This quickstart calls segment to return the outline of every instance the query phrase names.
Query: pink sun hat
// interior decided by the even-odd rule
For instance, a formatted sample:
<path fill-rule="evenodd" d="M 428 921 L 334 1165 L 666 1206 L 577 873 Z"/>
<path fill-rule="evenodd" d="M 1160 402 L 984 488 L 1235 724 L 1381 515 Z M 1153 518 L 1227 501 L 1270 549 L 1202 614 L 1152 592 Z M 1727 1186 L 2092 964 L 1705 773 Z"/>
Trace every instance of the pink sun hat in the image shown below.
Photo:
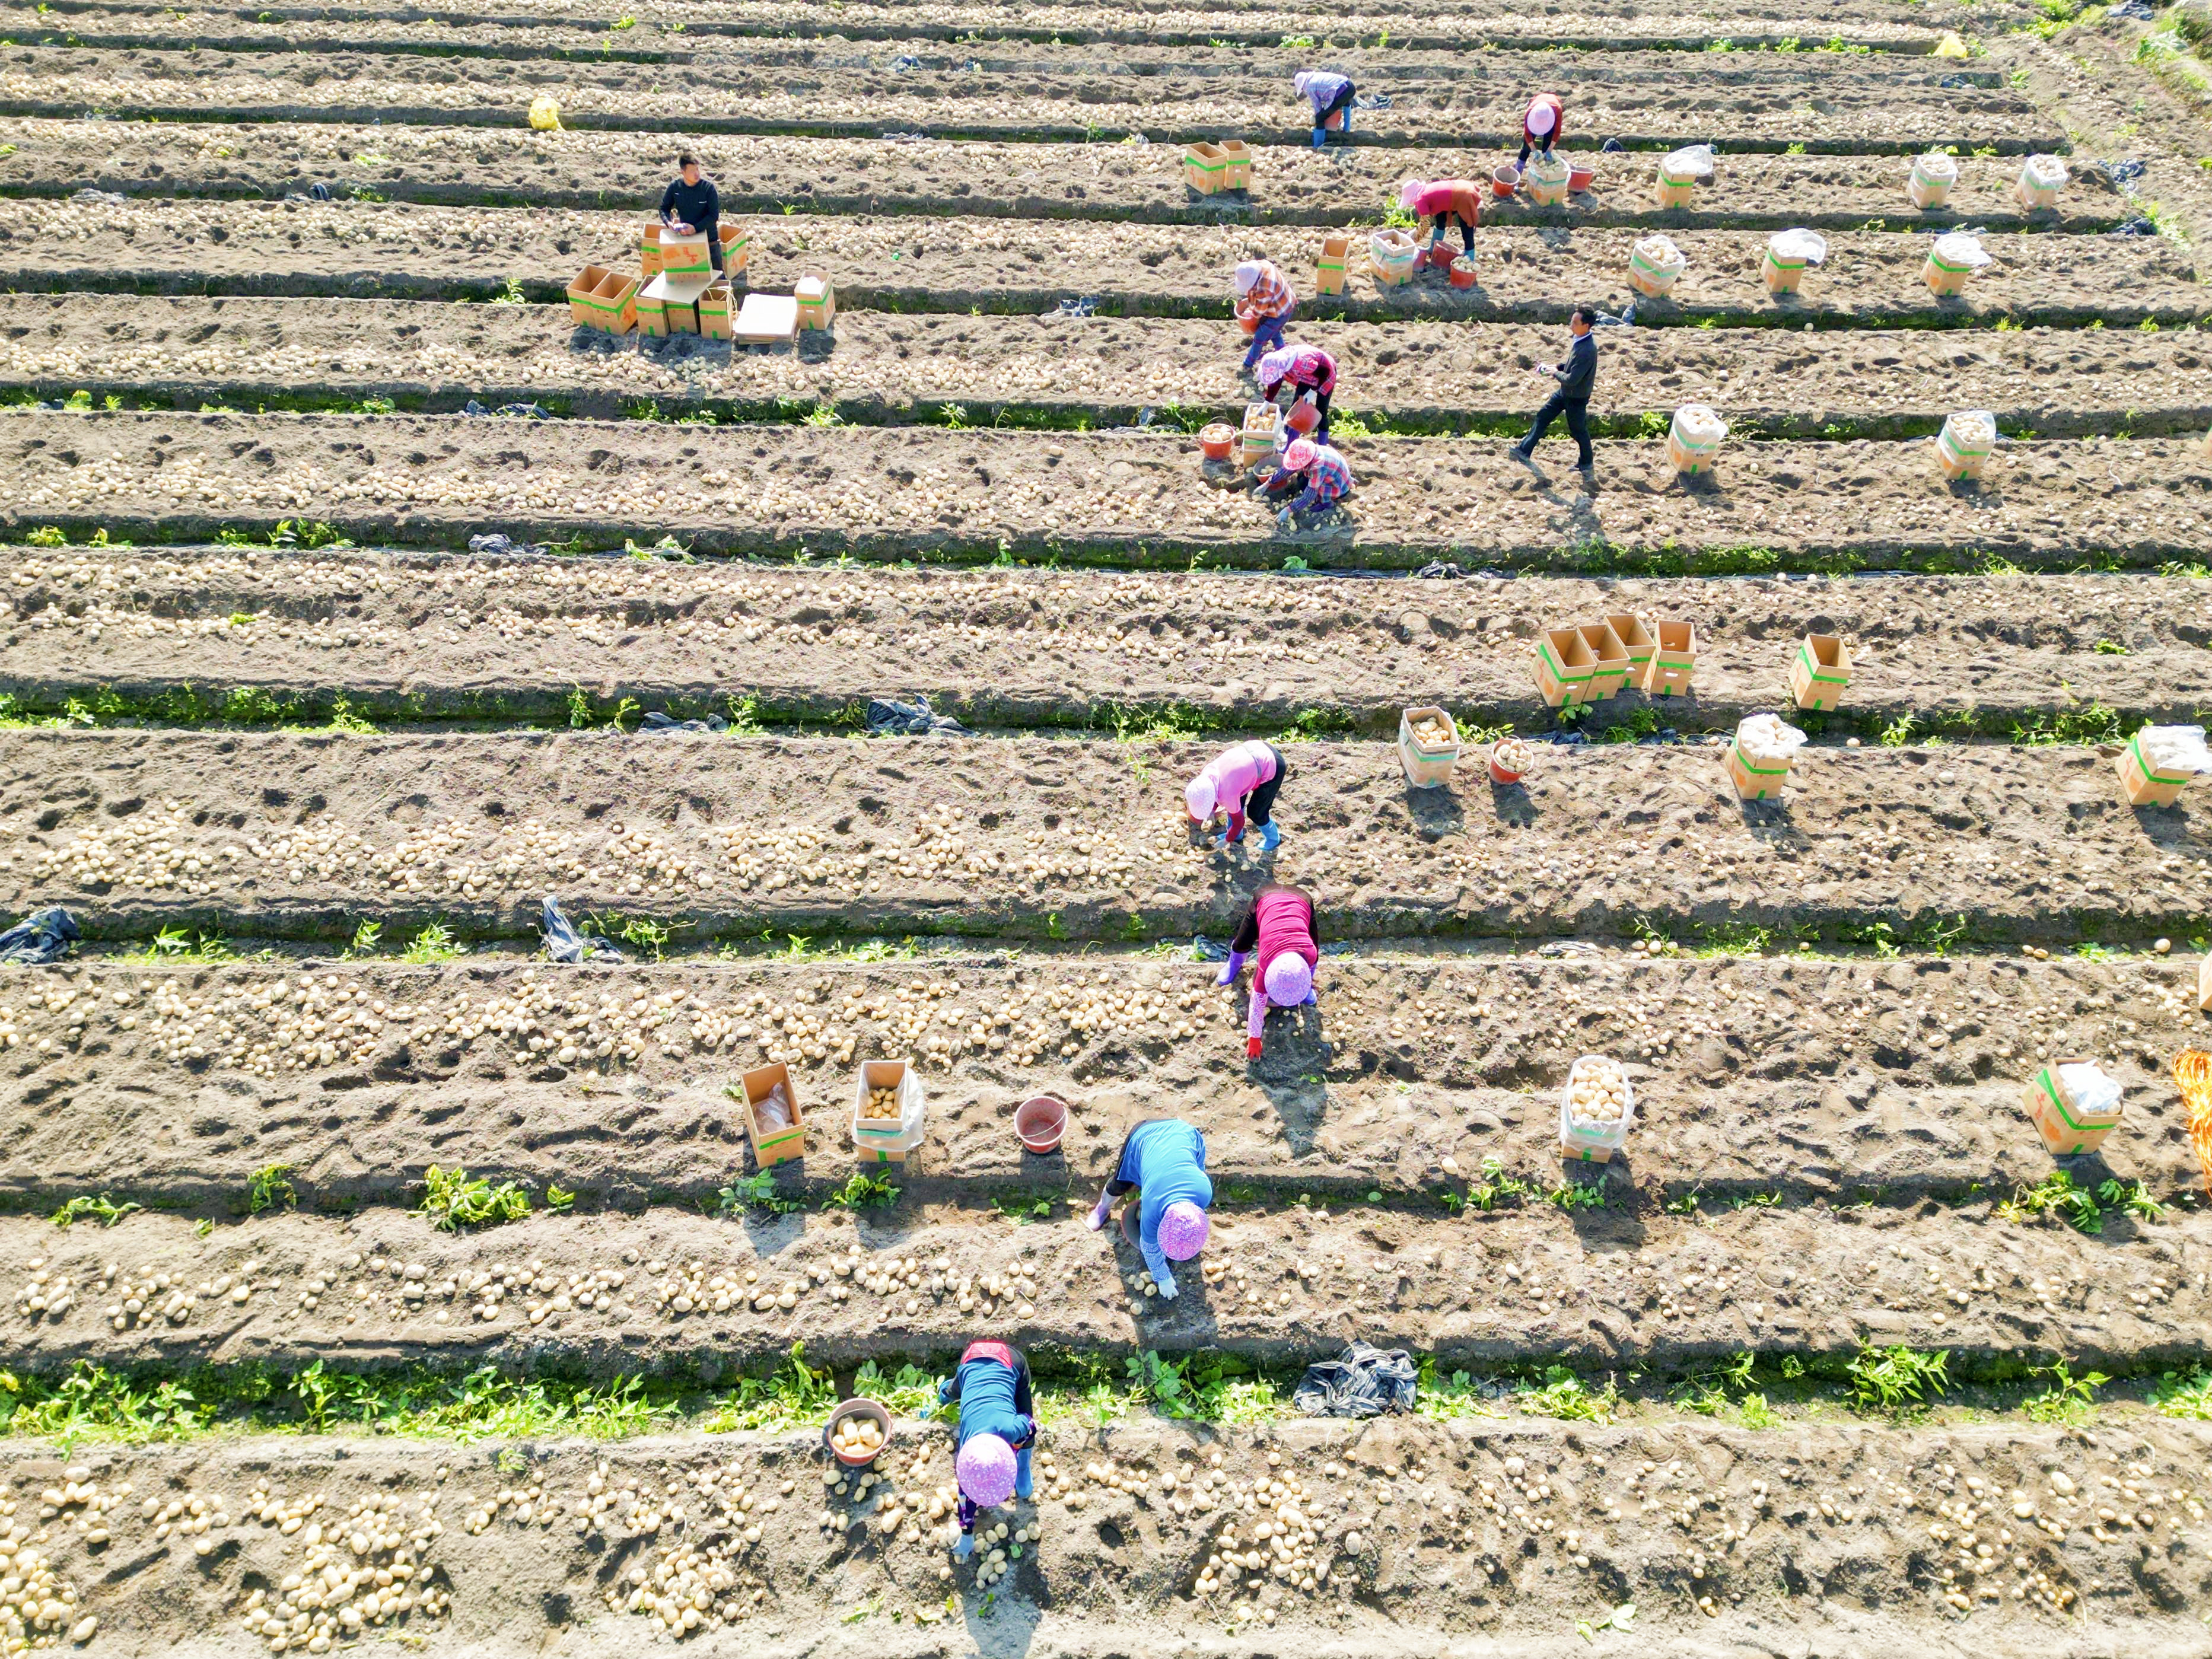
<path fill-rule="evenodd" d="M 1170 1204 L 1163 1213 L 1158 1230 L 1158 1242 L 1163 1255 L 1171 1261 L 1187 1261 L 1195 1256 L 1206 1245 L 1209 1232 L 1209 1224 L 1206 1212 L 1193 1202 L 1183 1200 Z"/>
<path fill-rule="evenodd" d="M 1284 466 L 1291 471 L 1301 471 L 1314 464 L 1317 447 L 1309 439 L 1302 437 L 1293 441 L 1288 447 L 1284 456 Z"/>
<path fill-rule="evenodd" d="M 1314 978 L 1312 967 L 1302 957 L 1285 951 L 1269 963 L 1264 980 L 1266 994 L 1269 1001 L 1278 1007 L 1294 1007 L 1303 1003 L 1313 989 Z"/>
<path fill-rule="evenodd" d="M 956 1475 L 959 1489 L 980 1508 L 994 1508 L 1004 1504 L 1012 1496 L 1016 1478 L 1016 1458 L 1013 1448 L 1001 1437 L 988 1433 L 975 1435 L 961 1446 L 956 1459 Z"/>

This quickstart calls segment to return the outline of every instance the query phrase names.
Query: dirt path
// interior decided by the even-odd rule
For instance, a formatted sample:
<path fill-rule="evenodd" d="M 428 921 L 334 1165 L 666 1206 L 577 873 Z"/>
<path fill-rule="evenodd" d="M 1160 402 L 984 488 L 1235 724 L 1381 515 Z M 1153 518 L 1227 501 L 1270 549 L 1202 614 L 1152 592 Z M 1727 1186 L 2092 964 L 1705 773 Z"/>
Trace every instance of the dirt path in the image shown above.
<path fill-rule="evenodd" d="M 1578 1054 L 1620 1058 L 1638 1095 L 1638 1127 L 1604 1179 L 1632 1216 L 1690 1194 L 1846 1203 L 1875 1195 L 1988 1202 L 2048 1176 L 2053 1163 L 2020 1106 L 2022 1082 L 2051 1055 L 2093 1057 L 2124 1086 L 2127 1116 L 2101 1154 L 2072 1163 L 2086 1186 L 2118 1175 L 2171 1201 L 2203 1183 L 2167 1067 L 2178 1048 L 2203 1039 L 2191 960 L 1785 959 L 1689 962 L 1596 958 L 1325 959 L 1318 1012 L 1272 1016 L 1261 1060 L 1245 1061 L 1243 993 L 1216 991 L 1211 965 L 1118 956 L 848 964 L 702 963 L 532 969 L 507 959 L 435 967 L 324 960 L 165 967 L 104 961 L 9 993 L 8 1070 L 22 1105 L 4 1164 L 9 1194 L 27 1207 L 102 1188 L 185 1206 L 228 1205 L 264 1164 L 289 1164 L 311 1203 L 404 1202 L 429 1163 L 591 1193 L 598 1202 L 708 1201 L 748 1155 L 725 1082 L 781 1055 L 817 1130 L 810 1176 L 836 1185 L 849 1170 L 849 1109 L 860 1060 L 912 1055 L 927 1082 L 928 1136 L 900 1176 L 919 1192 L 976 1199 L 1005 1188 L 1104 1178 L 1125 1129 L 1168 1103 L 1206 1132 L 1217 1178 L 1267 1183 L 1278 1204 L 1298 1193 L 1425 1196 L 1474 1178 L 1486 1157 L 1548 1189 L 1559 1180 L 1557 1095 Z M 1008 1131 L 1014 1104 L 1041 1090 L 1074 1103 L 1083 1121 L 1055 1158 L 1027 1158 Z"/>
<path fill-rule="evenodd" d="M 989 1592 L 950 1566 L 926 1505 L 952 1470 L 948 1431 L 902 1421 L 880 1484 L 863 1497 L 826 1491 L 819 1438 L 805 1433 L 659 1437 L 611 1445 L 544 1440 L 518 1449 L 314 1437 L 54 1454 L 27 1447 L 10 1474 L 24 1509 L 75 1468 L 102 1496 L 128 1483 L 133 1498 L 108 1511 L 106 1546 L 58 1522 L 48 1546 L 118 1652 L 250 1652 L 237 1623 L 252 1592 L 298 1572 L 307 1548 L 272 1517 L 313 1498 L 332 1519 L 372 1504 L 404 1528 L 438 1516 L 413 1554 L 453 1601 L 443 1620 L 411 1612 L 389 1635 L 488 1650 L 522 1644 L 560 1658 L 650 1641 L 653 1620 L 623 1610 L 629 1577 L 680 1555 L 722 1567 L 711 1621 L 683 1647 L 716 1655 L 777 1650 L 829 1659 L 1023 1651 L 1043 1659 L 1179 1645 L 1404 1659 L 1471 1640 L 1540 1659 L 1589 1650 L 1571 1627 L 1633 1598 L 1635 1643 L 1668 1659 L 1700 1653 L 1784 1654 L 1807 1630 L 1833 1652 L 2030 1653 L 2088 1659 L 2120 1641 L 2142 1659 L 2179 1659 L 2197 1650 L 2202 1433 L 2155 1419 L 2095 1432 L 2011 1425 L 1897 1430 L 1815 1425 L 1784 1436 L 1692 1422 L 1620 1426 L 1476 1419 L 1201 1431 L 1146 1422 L 1054 1425 L 1045 1443 L 1062 1476 L 1004 1517 L 1042 1534 Z M 1305 1505 L 1283 1541 L 1328 1574 L 1306 1594 L 1263 1571 L 1201 1600 L 1195 1583 L 1233 1535 L 1259 1554 L 1241 1498 L 1278 1516 L 1270 1482 L 1295 1483 Z M 205 1540 L 161 1536 L 138 1513 L 137 1494 L 214 1497 L 230 1511 Z M 2148 1520 L 2111 1531 L 2095 1518 L 2116 1492 Z M 263 1523 L 246 1507 L 255 1485 L 278 1495 Z M 580 1524 L 595 1489 L 614 1501 Z M 1626 1652 L 1628 1636 L 1604 1632 L 1593 1640 Z M 2015 1490 L 2037 1524 L 2009 1512 Z M 1990 1558 L 1960 1541 L 1988 1534 Z"/>
<path fill-rule="evenodd" d="M 1496 1371 L 1534 1364 L 1681 1376 L 1748 1350 L 1770 1362 L 1787 1352 L 1832 1371 L 1869 1342 L 1948 1351 L 1957 1382 L 1997 1375 L 2054 1350 L 2117 1375 L 2137 1375 L 2197 1352 L 2212 1237 L 2198 1216 L 2140 1224 L 2116 1214 L 2094 1239 L 2053 1222 L 2022 1227 L 1987 1212 L 1751 1209 L 1697 1218 L 1510 1206 L 1460 1218 L 1327 1201 L 1267 1212 L 1217 1200 L 1207 1254 L 1180 1273 L 1173 1302 L 1131 1291 L 1145 1271 L 1135 1247 L 1089 1231 L 1081 1216 L 1092 1193 L 1043 1199 L 1031 1188 L 1019 1196 L 1056 1214 L 1017 1225 L 987 1206 L 962 1209 L 902 1200 L 895 1210 L 714 1219 L 676 1209 L 547 1216 L 454 1237 L 409 1211 L 371 1208 L 349 1217 L 275 1214 L 202 1233 L 186 1218 L 137 1214 L 112 1228 L 25 1218 L 0 1222 L 0 1247 L 23 1273 L 34 1259 L 72 1291 L 59 1317 L 9 1310 L 15 1363 L 51 1376 L 82 1360 L 112 1367 L 264 1364 L 289 1373 L 313 1361 L 351 1373 L 420 1362 L 455 1369 L 558 1351 L 571 1375 L 733 1370 L 741 1354 L 765 1372 L 797 1342 L 814 1365 L 951 1365 L 976 1329 L 1053 1352 L 1091 1354 L 1118 1373 L 1131 1352 L 1221 1351 L 1277 1369 L 1334 1357 L 1353 1339 L 1434 1355 L 1439 1365 Z M 529 1261 L 538 1287 L 488 1298 L 477 1274 L 508 1275 Z M 960 1279 L 1002 1284 L 961 1305 Z M 185 1307 L 150 1280 L 198 1294 Z M 134 1297 L 152 1302 L 151 1318 L 120 1305 Z M 663 1288 L 699 1304 L 678 1310 Z"/>
<path fill-rule="evenodd" d="M 1291 553 L 1322 562 L 1410 568 L 1437 559 L 1555 568 L 1578 547 L 1601 546 L 1613 569 L 1712 549 L 1787 546 L 1796 557 L 1881 568 L 2002 556 L 2034 568 L 2075 566 L 2087 554 L 2134 566 L 2196 558 L 2212 536 L 2212 469 L 2195 441 L 2040 441 L 2000 450 L 1978 487 L 1948 483 L 1926 446 L 1775 443 L 1729 452 L 1709 482 L 1684 483 L 1656 443 L 1603 445 L 1593 481 L 1582 483 L 1556 447 L 1544 453 L 1553 471 L 1514 467 L 1503 445 L 1382 438 L 1346 443 L 1357 492 L 1308 530 L 1285 534 L 1266 502 L 1202 471 L 1195 441 L 1180 435 L 948 432 L 923 428 L 693 428 L 673 434 L 651 422 L 577 424 L 550 454 L 525 441 L 529 425 L 443 416 L 81 415 L 19 410 L 0 420 L 0 520 L 18 534 L 41 525 L 145 539 L 210 539 L 218 527 L 267 527 L 294 518 L 330 521 L 362 540 L 456 543 L 483 529 L 605 546 L 672 532 L 695 551 L 1051 558 L 1188 563 L 1194 552 L 1231 562 L 1276 564 Z"/>
<path fill-rule="evenodd" d="M 732 354 L 714 342 L 564 331 L 537 307 L 239 299 L 115 298 L 92 313 L 74 297 L 0 295 L 0 384 L 61 399 L 79 390 L 195 410 L 204 403 L 286 406 L 307 392 L 338 402 L 385 396 L 411 410 L 535 401 L 556 411 L 614 419 L 652 399 L 665 410 L 698 403 L 755 419 L 827 403 L 848 422 L 943 421 L 953 404 L 976 426 L 1007 410 L 1132 425 L 1165 405 L 1236 405 L 1249 397 L 1218 322 L 1201 320 L 920 316 L 854 312 L 799 350 Z M 1647 328 L 1609 338 L 1591 417 L 1601 434 L 1630 435 L 1686 399 L 1725 404 L 1739 433 L 1812 437 L 1927 435 L 1956 407 L 1988 408 L 2013 435 L 2086 436 L 2108 432 L 2123 415 L 2134 432 L 2192 436 L 2212 425 L 2212 388 L 2201 337 L 2189 332 L 1834 331 L 1814 334 Z M 1291 337 L 1325 344 L 1340 366 L 1339 408 L 1436 431 L 1520 430 L 1526 425 L 1534 368 L 1557 338 L 1538 326 L 1472 323 L 1297 323 Z"/>
<path fill-rule="evenodd" d="M 2179 719 L 2212 700 L 2212 599 L 2201 580 L 2132 576 L 1585 581 L 1539 578 L 1332 583 L 1261 597 L 1253 577 L 1131 574 L 1105 584 L 1084 573 L 879 569 L 860 582 L 847 574 L 785 566 L 224 550 L 21 550 L 0 556 L 0 588 L 14 597 L 0 685 L 23 708 L 58 713 L 106 687 L 151 710 L 164 698 L 258 689 L 296 718 L 327 717 L 340 696 L 357 712 L 402 719 L 569 720 L 570 686 L 581 683 L 603 710 L 632 697 L 640 708 L 726 714 L 732 687 L 755 698 L 763 716 L 834 720 L 888 687 L 975 725 L 1109 726 L 1125 712 L 1176 710 L 1210 727 L 1274 734 L 1316 708 L 1367 735 L 1394 738 L 1410 685 L 1429 685 L 1471 732 L 1509 722 L 1538 732 L 1552 726 L 1525 656 L 1538 626 L 1619 612 L 1690 622 L 1698 634 L 1693 690 L 1656 704 L 1656 717 L 1690 734 L 1779 702 L 1789 644 L 1812 632 L 1844 635 L 1855 653 L 1848 699 L 1823 727 L 1830 741 L 1846 732 L 2000 736 L 2101 704 L 2120 731 L 2139 718 Z M 1626 691 L 1589 720 L 1601 738 L 1647 701 Z"/>
<path fill-rule="evenodd" d="M 527 128 L 523 117 L 534 97 L 556 96 L 568 129 L 729 133 L 789 131 L 844 137 L 1002 137 L 1030 149 L 1040 139 L 1120 141 L 1134 132 L 1164 147 L 1159 166 L 1179 167 L 1182 143 L 1207 137 L 1304 146 L 1310 129 L 1291 84 L 1291 59 L 1270 74 L 1191 75 L 1176 64 L 1143 77 L 1064 63 L 988 73 L 958 60 L 932 70 L 900 59 L 859 71 L 842 61 L 814 68 L 710 58 L 638 75 L 638 67 L 317 52 L 311 64 L 263 52 L 58 51 L 40 46 L 0 55 L 0 110 L 10 115 L 72 117 L 89 105 L 120 118 L 412 124 L 458 129 Z M 1623 71 L 1576 70 L 1576 147 L 1595 152 L 1607 140 L 1638 151 L 1673 147 L 1698 135 L 1725 136 L 1730 155 L 1790 147 L 1899 155 L 1939 144 L 2013 155 L 2066 148 L 2064 133 L 2011 92 L 1940 87 L 1938 70 L 1828 82 L 1800 69 L 1750 80 L 1696 71 L 1661 79 L 1646 55 Z M 1392 107 L 1356 118 L 1352 161 L 1404 168 L 1404 146 L 1435 144 L 1484 151 L 1476 178 L 1518 141 L 1526 88 L 1458 72 L 1435 75 L 1398 64 L 1345 66 L 1367 88 L 1388 92 Z M 604 186 L 623 187 L 656 159 L 638 141 L 589 146 L 573 130 L 562 143 L 514 146 L 478 186 L 571 197 L 601 173 Z M 723 179 L 726 207 L 792 191 L 822 166 L 850 179 L 868 163 L 803 149 L 771 153 L 796 179 L 780 179 L 755 148 L 717 143 L 707 150 L 708 171 Z M 1287 155 L 1267 155 L 1251 201 L 1282 220 L 1313 186 Z M 288 139 L 310 167 L 386 143 L 342 131 L 331 140 Z M 1638 197 L 1649 197 L 1651 156 L 1613 162 L 1613 202 L 1577 205 L 1620 211 L 1619 173 L 1633 170 Z M 986 155 L 958 181 L 1011 179 L 1022 170 L 1014 159 Z M 1445 152 L 1421 163 L 1435 177 L 1470 167 Z M 137 180 L 145 168 L 118 155 L 111 176 Z M 270 167 L 267 141 L 240 149 Z M 432 155 L 454 156 L 458 131 Z M 2009 218 L 2009 201 L 1990 191 L 1990 204 Z"/>
<path fill-rule="evenodd" d="M 353 202 L 100 204 L 0 198 L 0 282 L 18 289 L 322 295 L 362 298 L 490 297 L 514 280 L 536 298 L 555 301 L 585 263 L 629 260 L 638 216 L 546 209 L 462 209 Z M 1280 259 L 1302 295 L 1311 296 L 1319 234 L 1279 228 L 1042 225 L 990 220 L 903 222 L 889 246 L 874 226 L 812 217 L 802 228 L 781 219 L 757 238 L 750 276 L 770 291 L 818 265 L 835 270 L 841 306 L 895 310 L 1042 312 L 1087 294 L 1108 313 L 1230 317 L 1227 269 L 1255 252 Z M 1756 270 L 1767 237 L 1760 233 L 1686 232 L 1677 238 L 1692 264 L 1668 301 L 1644 307 L 1645 324 L 1847 327 L 1960 326 L 2002 316 L 2025 325 L 2187 323 L 2211 309 L 2183 252 L 2158 240 L 1993 236 L 1985 246 L 1996 260 L 1965 297 L 1936 301 L 1918 277 L 1925 247 L 1906 235 L 1838 234 L 1826 269 L 1790 305 L 1768 296 Z M 1364 279 L 1349 295 L 1302 303 L 1303 317 L 1564 321 L 1576 293 L 1617 309 L 1632 295 L 1625 279 L 1628 232 L 1492 228 L 1479 235 L 1480 283 L 1464 293 L 1426 279 L 1381 297 Z"/>

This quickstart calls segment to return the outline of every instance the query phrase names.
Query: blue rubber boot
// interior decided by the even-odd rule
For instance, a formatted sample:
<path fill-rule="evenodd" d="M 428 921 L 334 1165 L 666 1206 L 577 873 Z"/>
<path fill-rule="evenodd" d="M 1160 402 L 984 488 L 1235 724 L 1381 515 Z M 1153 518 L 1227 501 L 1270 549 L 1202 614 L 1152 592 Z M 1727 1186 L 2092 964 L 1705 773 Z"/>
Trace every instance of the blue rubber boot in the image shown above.
<path fill-rule="evenodd" d="M 975 1549 L 975 1538 L 971 1533 L 963 1533 L 951 1550 L 955 1561 L 965 1562 L 973 1555 Z"/>
<path fill-rule="evenodd" d="M 1272 822 L 1261 828 L 1261 846 L 1264 851 L 1272 852 L 1277 849 L 1280 842 L 1280 832 L 1278 825 Z"/>
<path fill-rule="evenodd" d="M 1017 1475 L 1014 1491 L 1016 1498 L 1026 1500 L 1031 1497 L 1033 1491 L 1033 1483 L 1031 1469 L 1031 1451 L 1030 1448 L 1017 1449 Z"/>
<path fill-rule="evenodd" d="M 1312 133 L 1312 148 L 1316 150 L 1321 150 L 1324 146 L 1326 135 L 1322 128 L 1316 127 Z"/>

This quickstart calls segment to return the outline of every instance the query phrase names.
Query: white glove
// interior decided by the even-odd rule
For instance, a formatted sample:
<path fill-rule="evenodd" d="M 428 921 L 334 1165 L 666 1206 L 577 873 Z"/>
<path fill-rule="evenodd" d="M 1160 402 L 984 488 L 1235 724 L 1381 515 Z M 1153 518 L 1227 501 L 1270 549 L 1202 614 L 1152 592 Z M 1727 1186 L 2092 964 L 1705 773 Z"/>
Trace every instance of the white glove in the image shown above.
<path fill-rule="evenodd" d="M 1176 1298 L 1177 1290 L 1172 1279 L 1157 1282 L 1158 1294 L 1160 1299 L 1171 1301 Z"/>

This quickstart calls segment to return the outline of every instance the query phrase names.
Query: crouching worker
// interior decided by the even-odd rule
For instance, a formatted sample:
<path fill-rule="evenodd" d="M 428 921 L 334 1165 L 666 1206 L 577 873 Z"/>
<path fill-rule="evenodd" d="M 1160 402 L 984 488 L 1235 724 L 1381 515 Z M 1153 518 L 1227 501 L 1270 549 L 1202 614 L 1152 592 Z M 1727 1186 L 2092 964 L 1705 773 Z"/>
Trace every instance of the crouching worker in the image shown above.
<path fill-rule="evenodd" d="M 1295 310 L 1294 294 L 1281 270 L 1269 260 L 1247 260 L 1235 267 L 1236 316 L 1252 326 L 1250 344 L 1242 366 L 1248 374 L 1264 354 L 1283 345 L 1285 325 Z"/>
<path fill-rule="evenodd" d="M 1115 1174 L 1086 1219 L 1093 1231 L 1105 1227 L 1115 1200 L 1134 1190 L 1139 1193 L 1138 1247 L 1162 1298 L 1174 1300 L 1178 1291 L 1169 1262 L 1190 1261 L 1204 1248 L 1209 1232 L 1207 1216 L 1214 1191 L 1205 1170 L 1206 1150 L 1202 1137 L 1194 1127 L 1177 1119 L 1158 1119 L 1140 1123 L 1130 1131 L 1121 1150 Z"/>
<path fill-rule="evenodd" d="M 1294 89 L 1310 102 L 1313 112 L 1311 145 L 1316 151 L 1324 146 L 1330 117 L 1340 117 L 1338 132 L 1348 141 L 1350 133 L 1350 115 L 1355 94 L 1354 82 L 1347 76 L 1328 70 L 1306 70 L 1293 75 Z"/>
<path fill-rule="evenodd" d="M 956 1559 L 968 1560 L 975 1548 L 975 1527 L 980 1510 L 1030 1496 L 1032 1490 L 1031 1454 L 1038 1436 L 1028 1363 L 1020 1350 L 1003 1342 L 981 1339 L 969 1345 L 954 1375 L 939 1386 L 939 1405 L 957 1402 L 960 1407 L 956 1438 L 957 1516 L 959 1535 L 951 1550 Z"/>
<path fill-rule="evenodd" d="M 1224 988 L 1234 984 L 1249 956 L 1255 957 L 1248 1016 L 1248 1058 L 1256 1059 L 1261 1054 L 1264 1020 L 1270 1007 L 1286 1008 L 1316 1005 L 1315 972 L 1318 961 L 1312 900 L 1302 890 L 1271 883 L 1260 889 L 1231 944 L 1231 955 L 1216 982 Z"/>
<path fill-rule="evenodd" d="M 1273 852 L 1279 846 L 1279 830 L 1271 817 L 1287 768 L 1281 751 L 1272 744 L 1255 739 L 1232 746 L 1212 759 L 1185 788 L 1186 810 L 1198 834 L 1209 834 L 1213 818 L 1218 813 L 1226 814 L 1227 826 L 1217 846 L 1223 848 L 1243 840 L 1248 821 L 1260 830 L 1262 850 Z"/>
<path fill-rule="evenodd" d="M 1322 514 L 1347 497 L 1354 483 L 1344 458 L 1329 445 L 1303 437 L 1292 441 L 1285 453 L 1281 467 L 1259 488 L 1263 497 L 1273 502 L 1291 498 L 1277 514 L 1278 525 L 1289 527 L 1296 516 Z"/>

